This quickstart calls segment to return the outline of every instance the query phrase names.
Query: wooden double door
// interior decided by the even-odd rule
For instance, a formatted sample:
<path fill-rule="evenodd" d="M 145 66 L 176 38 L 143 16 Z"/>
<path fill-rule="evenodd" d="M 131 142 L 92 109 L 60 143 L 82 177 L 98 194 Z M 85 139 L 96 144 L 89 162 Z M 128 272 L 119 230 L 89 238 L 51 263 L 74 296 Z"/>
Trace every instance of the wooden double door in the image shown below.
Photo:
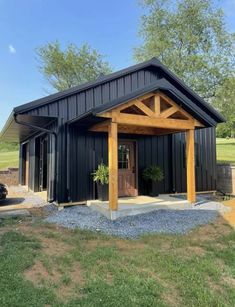
<path fill-rule="evenodd" d="M 138 195 L 137 186 L 137 176 L 136 153 L 136 142 L 134 141 L 120 140 L 118 144 L 118 195 L 119 197 L 130 196 L 136 196 Z"/>

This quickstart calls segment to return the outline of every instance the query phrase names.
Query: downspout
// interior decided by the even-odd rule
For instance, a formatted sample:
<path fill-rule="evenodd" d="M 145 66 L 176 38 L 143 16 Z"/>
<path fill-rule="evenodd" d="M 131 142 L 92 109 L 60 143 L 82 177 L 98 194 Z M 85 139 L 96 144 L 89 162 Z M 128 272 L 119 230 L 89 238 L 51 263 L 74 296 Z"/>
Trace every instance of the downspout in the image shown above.
<path fill-rule="evenodd" d="M 39 131 L 44 132 L 48 134 L 52 134 L 54 136 L 55 140 L 55 155 L 54 172 L 55 176 L 54 185 L 54 191 L 52 200 L 49 201 L 52 202 L 56 201 L 55 195 L 56 189 L 56 185 L 57 171 L 57 133 L 48 129 L 33 125 L 34 124 L 30 124 L 24 121 L 18 120 L 17 117 L 18 114 L 14 114 L 14 119 L 17 124 L 23 125 Z"/>

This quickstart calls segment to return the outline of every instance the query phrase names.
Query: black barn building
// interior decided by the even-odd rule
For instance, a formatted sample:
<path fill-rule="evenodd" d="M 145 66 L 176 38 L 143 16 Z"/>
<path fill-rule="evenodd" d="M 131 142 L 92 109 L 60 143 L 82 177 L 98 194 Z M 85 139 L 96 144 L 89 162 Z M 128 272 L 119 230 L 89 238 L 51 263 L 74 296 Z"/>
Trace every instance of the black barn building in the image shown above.
<path fill-rule="evenodd" d="M 156 58 L 105 76 L 101 76 L 96 80 L 25 104 L 14 108 L 1 133 L 1 140 L 12 141 L 20 141 L 20 159 L 19 165 L 21 185 L 26 185 L 33 191 L 47 190 L 48 201 L 55 201 L 59 203 L 86 201 L 97 197 L 96 187 L 92 179 L 92 173 L 100 162 L 108 163 L 108 131 L 102 123 L 115 122 L 114 117 L 109 116 L 117 108 L 121 119 L 117 118 L 118 134 L 118 172 L 128 169 L 130 162 L 131 172 L 134 176 L 134 182 L 126 175 L 118 180 L 118 196 L 132 195 L 126 184 L 134 185 L 136 195 L 147 194 L 146 184 L 142 177 L 142 171 L 147 165 L 158 164 L 164 172 L 164 180 L 153 187 L 161 193 L 183 192 L 187 191 L 186 166 L 186 136 L 187 127 L 195 132 L 194 152 L 195 176 L 196 191 L 210 191 L 216 189 L 216 158 L 215 129 L 217 124 L 225 121 L 221 115 L 180 80 L 161 63 Z M 158 117 L 151 107 L 154 97 L 160 101 Z M 139 126 L 134 120 L 139 116 Z M 129 116 L 133 122 L 128 122 Z M 118 108 L 126 105 L 125 109 Z M 189 125 L 193 122 L 193 128 Z M 177 124 L 174 128 L 173 123 Z"/>

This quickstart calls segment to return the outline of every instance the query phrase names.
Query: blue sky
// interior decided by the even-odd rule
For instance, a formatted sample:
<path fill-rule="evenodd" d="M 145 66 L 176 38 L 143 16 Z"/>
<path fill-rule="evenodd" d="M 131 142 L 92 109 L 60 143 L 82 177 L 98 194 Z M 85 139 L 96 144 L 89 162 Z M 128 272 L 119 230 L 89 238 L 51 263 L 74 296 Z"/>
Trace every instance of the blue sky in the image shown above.
<path fill-rule="evenodd" d="M 57 39 L 61 42 L 63 46 L 71 42 L 79 45 L 85 42 L 89 43 L 93 47 L 98 49 L 100 53 L 106 55 L 106 60 L 110 62 L 114 70 L 120 69 L 134 63 L 133 58 L 133 47 L 140 43 L 137 33 L 140 17 L 142 13 L 142 9 L 138 4 L 138 0 L 28 0 L 0 0 L 0 129 L 1 129 L 13 107 L 41 97 L 46 95 L 49 86 L 38 71 L 38 64 L 35 57 L 35 49 L 40 46 L 46 43 Z M 235 31 L 235 0 L 218 1 L 225 11 L 227 16 L 226 20 L 229 31 Z"/>

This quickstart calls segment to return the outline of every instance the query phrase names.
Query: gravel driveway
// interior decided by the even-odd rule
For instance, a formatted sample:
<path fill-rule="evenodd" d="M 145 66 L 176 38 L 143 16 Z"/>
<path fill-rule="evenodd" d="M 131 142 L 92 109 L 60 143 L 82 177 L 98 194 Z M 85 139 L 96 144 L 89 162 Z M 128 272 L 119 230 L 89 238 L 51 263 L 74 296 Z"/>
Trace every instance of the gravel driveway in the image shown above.
<path fill-rule="evenodd" d="M 30 191 L 28 191 L 25 187 L 19 186 L 9 186 L 8 189 L 8 195 L 6 199 L 2 200 L 0 200 L 0 206 L 20 205 L 31 205 L 35 207 L 40 207 L 46 204 L 46 201 L 45 201 L 39 196 Z"/>
<path fill-rule="evenodd" d="M 114 235 L 119 237 L 135 239 L 144 234 L 154 233 L 183 234 L 200 225 L 206 224 L 216 219 L 219 213 L 215 210 L 157 210 L 152 212 L 139 215 L 123 217 L 113 221 L 108 219 L 98 212 L 91 209 L 85 206 L 78 206 L 74 207 L 68 207 L 61 211 L 54 213 L 45 219 L 46 222 L 52 223 L 72 229 L 78 228 L 84 230 L 90 230 L 110 235 Z"/>

